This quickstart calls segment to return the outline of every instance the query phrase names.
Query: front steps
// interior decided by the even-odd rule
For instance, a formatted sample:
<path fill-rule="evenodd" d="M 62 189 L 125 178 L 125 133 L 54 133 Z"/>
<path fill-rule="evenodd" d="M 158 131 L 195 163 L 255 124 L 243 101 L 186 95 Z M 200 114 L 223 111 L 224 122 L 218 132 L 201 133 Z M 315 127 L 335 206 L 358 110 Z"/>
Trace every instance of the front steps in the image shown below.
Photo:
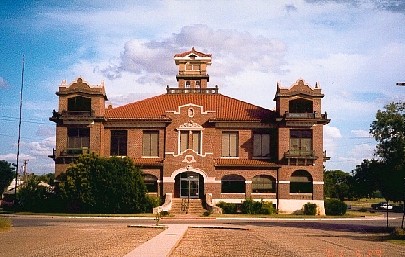
<path fill-rule="evenodd" d="M 184 214 L 201 215 L 206 211 L 203 206 L 203 203 L 201 199 L 188 199 L 190 200 L 183 198 L 173 198 L 172 201 L 172 207 L 170 213 L 175 215 Z M 188 207 L 187 209 L 187 205 L 188 203 Z"/>

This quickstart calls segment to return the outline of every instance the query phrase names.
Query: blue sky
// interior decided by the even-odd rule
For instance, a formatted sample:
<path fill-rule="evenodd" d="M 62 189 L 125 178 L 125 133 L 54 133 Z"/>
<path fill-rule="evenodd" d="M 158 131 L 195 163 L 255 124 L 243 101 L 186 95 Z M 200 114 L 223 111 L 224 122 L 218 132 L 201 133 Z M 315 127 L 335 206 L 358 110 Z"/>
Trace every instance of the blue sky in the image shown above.
<path fill-rule="evenodd" d="M 390 102 L 404 100 L 405 88 L 396 86 L 397 82 L 405 82 L 405 2 L 398 0 L 371 0 L 223 1 L 45 1 L 23 1 L 1 0 L 0 8 L 0 159 L 16 162 L 22 57 L 25 56 L 25 64 L 20 155 L 20 161 L 28 160 L 28 172 L 47 173 L 54 171 L 53 161 L 48 156 L 55 145 L 55 124 L 48 119 L 59 102 L 55 93 L 63 79 L 69 83 L 81 76 L 91 85 L 105 83 L 109 104 L 116 106 L 164 93 L 167 85 L 176 86 L 176 67 L 173 60 L 173 55 L 194 48 L 213 55 L 213 63 L 209 70 L 211 85 L 219 85 L 220 93 L 271 109 L 275 109 L 274 98 L 277 82 L 287 88 L 301 78 L 314 87 L 317 81 L 325 94 L 322 109 L 332 121 L 324 130 L 325 148 L 331 160 L 325 163 L 327 169 L 340 169 L 349 172 L 364 159 L 373 157 L 375 140 L 367 134 L 376 112 Z"/>

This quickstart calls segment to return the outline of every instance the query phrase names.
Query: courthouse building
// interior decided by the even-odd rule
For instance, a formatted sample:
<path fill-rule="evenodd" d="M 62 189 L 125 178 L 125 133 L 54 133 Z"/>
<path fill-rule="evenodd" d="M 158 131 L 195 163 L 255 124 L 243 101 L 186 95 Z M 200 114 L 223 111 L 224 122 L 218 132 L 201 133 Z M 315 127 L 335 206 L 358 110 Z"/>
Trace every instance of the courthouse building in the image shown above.
<path fill-rule="evenodd" d="M 107 96 L 103 85 L 90 85 L 80 78 L 70 84 L 62 83 L 56 93 L 59 98 L 59 108 L 49 120 L 56 122 L 56 148 L 51 156 L 55 162 L 55 176 L 65 172 L 68 166 L 81 154 L 95 153 L 100 156 L 128 156 L 142 169 L 148 191 L 162 198 L 178 199 L 185 198 L 208 199 L 214 204 L 220 201 L 239 203 L 248 197 L 257 200 L 272 201 L 280 212 L 291 212 L 301 209 L 306 202 L 317 203 L 320 213 L 324 213 L 323 197 L 323 164 L 327 158 L 323 148 L 323 126 L 331 121 L 321 111 L 321 101 L 324 96 L 317 84 L 312 88 L 301 79 L 287 88 L 277 84 L 275 96 L 257 96 L 276 101 L 276 110 L 270 110 L 221 94 L 218 86 L 210 87 L 207 69 L 212 60 L 212 56 L 192 49 L 174 56 L 175 65 L 178 65 L 177 85 L 173 87 L 167 86 L 166 93 L 117 107 L 106 106 Z"/>

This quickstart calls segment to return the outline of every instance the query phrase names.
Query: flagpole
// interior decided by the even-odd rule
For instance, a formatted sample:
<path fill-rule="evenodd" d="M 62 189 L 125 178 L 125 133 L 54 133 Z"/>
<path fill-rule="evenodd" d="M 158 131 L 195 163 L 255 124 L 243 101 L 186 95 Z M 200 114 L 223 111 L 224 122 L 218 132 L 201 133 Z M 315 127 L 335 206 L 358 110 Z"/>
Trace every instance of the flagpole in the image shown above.
<path fill-rule="evenodd" d="M 17 205 L 17 185 L 18 177 L 19 161 L 20 147 L 21 131 L 22 111 L 23 90 L 24 82 L 24 62 L 25 64 L 24 58 L 24 54 L 22 57 L 22 64 L 21 83 L 20 96 L 19 115 L 18 135 L 17 150 L 16 164 L 15 181 L 15 191 L 14 206 L 16 209 Z"/>

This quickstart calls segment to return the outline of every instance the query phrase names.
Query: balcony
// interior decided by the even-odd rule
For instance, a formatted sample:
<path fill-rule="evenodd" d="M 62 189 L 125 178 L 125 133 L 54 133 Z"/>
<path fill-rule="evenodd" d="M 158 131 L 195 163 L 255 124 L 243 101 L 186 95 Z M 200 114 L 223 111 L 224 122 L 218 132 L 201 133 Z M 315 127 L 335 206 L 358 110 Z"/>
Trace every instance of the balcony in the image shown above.
<path fill-rule="evenodd" d="M 89 154 L 89 148 L 87 147 L 84 147 L 80 148 L 66 148 L 66 149 L 61 151 L 60 156 L 66 157 L 73 156 L 77 156 L 82 155 Z"/>
<path fill-rule="evenodd" d="M 330 121 L 327 117 L 327 113 L 323 114 L 315 112 L 305 113 L 291 113 L 286 111 L 281 117 L 277 118 L 277 121 L 285 123 L 286 126 L 293 127 L 310 127 L 314 125 L 315 124 L 322 124 L 324 125 L 329 123 Z"/>
<path fill-rule="evenodd" d="M 309 113 L 291 113 L 286 111 L 284 117 L 287 119 L 320 119 L 327 120 L 327 113 L 325 112 L 324 114 L 315 112 Z"/>
<path fill-rule="evenodd" d="M 288 151 L 284 153 L 284 157 L 287 162 L 288 165 L 303 166 L 313 165 L 315 160 L 319 158 L 315 155 L 315 151 L 311 150 L 312 151 L 298 150 L 288 150 Z"/>
<path fill-rule="evenodd" d="M 48 119 L 51 121 L 57 122 L 62 120 L 69 121 L 85 122 L 99 120 L 97 121 L 104 120 L 104 116 L 96 116 L 94 110 L 80 111 L 73 111 L 63 110 L 59 112 L 53 110 L 53 115 Z"/>
<path fill-rule="evenodd" d="M 315 155 L 315 151 L 311 150 L 310 151 L 304 150 L 288 150 L 288 151 L 284 153 L 284 157 L 287 158 L 314 158 L 316 159 Z"/>

